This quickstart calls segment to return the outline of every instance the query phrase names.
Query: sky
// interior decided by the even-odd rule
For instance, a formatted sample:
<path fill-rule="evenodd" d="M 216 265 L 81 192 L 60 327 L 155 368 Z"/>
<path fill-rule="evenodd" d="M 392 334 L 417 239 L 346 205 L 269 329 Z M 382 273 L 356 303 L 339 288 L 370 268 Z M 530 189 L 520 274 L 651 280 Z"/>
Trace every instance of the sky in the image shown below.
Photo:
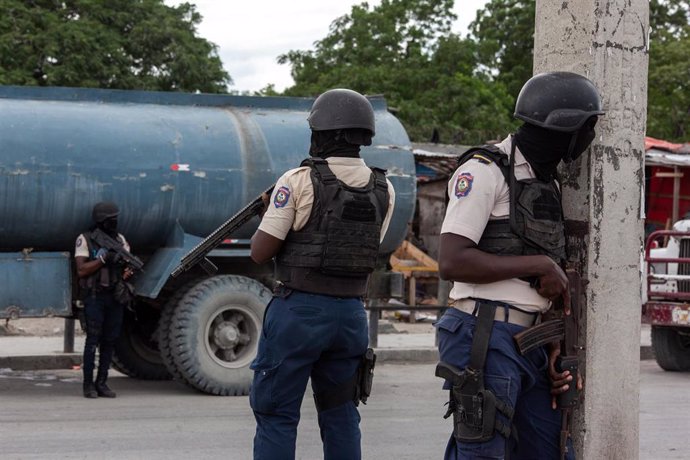
<path fill-rule="evenodd" d="M 198 28 L 198 35 L 217 45 L 219 54 L 225 69 L 234 81 L 228 90 L 239 91 L 257 91 L 272 82 L 279 92 L 293 84 L 288 63 L 280 66 L 276 57 L 290 50 L 313 50 L 313 43 L 325 37 L 333 20 L 350 12 L 352 6 L 363 1 L 340 0 L 163 0 L 168 5 L 173 6 L 185 1 L 197 5 L 197 11 L 204 17 Z M 454 32 L 465 35 L 470 22 L 474 20 L 476 13 L 489 0 L 456 0 L 454 11 L 458 18 L 453 28 Z M 380 0 L 368 0 L 370 6 L 378 4 Z"/>

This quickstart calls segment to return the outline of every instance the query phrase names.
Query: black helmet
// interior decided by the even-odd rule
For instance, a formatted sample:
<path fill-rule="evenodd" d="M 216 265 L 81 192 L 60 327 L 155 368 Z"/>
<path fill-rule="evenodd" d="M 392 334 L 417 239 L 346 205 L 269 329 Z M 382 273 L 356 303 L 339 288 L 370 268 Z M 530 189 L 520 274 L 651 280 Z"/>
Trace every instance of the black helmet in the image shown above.
<path fill-rule="evenodd" d="M 110 218 L 115 217 L 119 215 L 119 208 L 115 203 L 111 202 L 100 202 L 93 206 L 92 217 L 93 221 L 97 223 L 101 223 Z"/>
<path fill-rule="evenodd" d="M 604 114 L 600 95 L 593 83 L 583 76 L 569 72 L 546 72 L 534 76 L 525 83 L 518 96 L 514 116 L 526 122 L 546 129 L 564 132 L 577 132 L 590 117 Z"/>
<path fill-rule="evenodd" d="M 369 130 L 373 136 L 375 132 L 375 120 L 373 108 L 369 100 L 357 92 L 349 89 L 332 89 L 321 94 L 313 103 L 308 119 L 310 129 L 314 131 L 320 131 L 353 128 L 357 128 Z"/>

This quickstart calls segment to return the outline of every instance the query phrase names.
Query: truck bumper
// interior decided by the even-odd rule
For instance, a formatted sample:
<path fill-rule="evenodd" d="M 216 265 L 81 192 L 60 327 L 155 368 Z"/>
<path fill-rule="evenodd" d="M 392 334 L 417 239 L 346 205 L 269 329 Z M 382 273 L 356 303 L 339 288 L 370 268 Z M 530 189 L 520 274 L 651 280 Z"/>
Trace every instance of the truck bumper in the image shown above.
<path fill-rule="evenodd" d="M 660 326 L 667 326 L 686 327 L 690 328 L 690 303 L 684 303 L 660 301 L 647 301 L 642 308 L 642 323 Z"/>

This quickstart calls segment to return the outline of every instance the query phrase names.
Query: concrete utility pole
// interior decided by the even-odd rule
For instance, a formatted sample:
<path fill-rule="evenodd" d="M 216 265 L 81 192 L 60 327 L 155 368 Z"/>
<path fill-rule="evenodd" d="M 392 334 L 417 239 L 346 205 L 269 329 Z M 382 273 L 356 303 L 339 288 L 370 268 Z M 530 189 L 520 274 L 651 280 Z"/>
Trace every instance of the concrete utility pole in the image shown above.
<path fill-rule="evenodd" d="M 639 266 L 642 237 L 644 166 L 644 136 L 646 119 L 649 12 L 649 0 L 537 0 L 534 52 L 534 73 L 555 70 L 571 71 L 590 77 L 602 94 L 606 115 L 598 121 L 596 138 L 587 154 L 563 171 L 563 189 L 570 261 L 589 282 L 585 290 L 586 304 L 583 314 L 585 327 L 580 338 L 586 349 L 581 356 L 586 359 L 584 402 L 576 417 L 574 436 L 579 459 L 637 459 L 639 455 L 639 368 L 641 293 Z"/>

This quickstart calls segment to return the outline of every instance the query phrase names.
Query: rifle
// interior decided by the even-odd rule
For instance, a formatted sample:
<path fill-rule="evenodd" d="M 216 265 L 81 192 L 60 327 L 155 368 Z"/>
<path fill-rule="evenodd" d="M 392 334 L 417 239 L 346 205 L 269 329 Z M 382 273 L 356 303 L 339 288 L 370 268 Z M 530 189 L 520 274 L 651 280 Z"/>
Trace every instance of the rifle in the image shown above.
<path fill-rule="evenodd" d="M 560 341 L 561 352 L 555 364 L 556 370 L 560 372 L 569 371 L 573 378 L 568 390 L 557 397 L 557 406 L 562 412 L 562 426 L 560 438 L 561 459 L 564 459 L 567 451 L 567 441 L 569 430 L 569 417 L 571 409 L 579 403 L 577 386 L 578 366 L 578 358 L 577 353 L 581 348 L 578 344 L 578 328 L 582 282 L 580 274 L 573 270 L 567 270 L 566 274 L 568 278 L 571 300 L 570 316 L 563 314 L 562 318 L 544 322 L 519 333 L 514 336 L 515 343 L 520 353 L 524 354 L 537 347 L 556 341 Z"/>
<path fill-rule="evenodd" d="M 139 258 L 135 256 L 125 249 L 123 243 L 118 239 L 112 237 L 97 227 L 90 235 L 92 240 L 96 242 L 101 247 L 116 253 L 116 263 L 121 263 L 136 271 L 142 271 L 144 264 Z"/>
<path fill-rule="evenodd" d="M 214 274 L 218 269 L 210 260 L 206 258 L 209 252 L 214 249 L 239 228 L 256 215 L 258 215 L 264 207 L 262 197 L 264 193 L 270 196 L 275 186 L 275 183 L 267 189 L 210 234 L 183 257 L 178 265 L 171 273 L 171 277 L 176 277 L 198 264 L 210 275 Z"/>

